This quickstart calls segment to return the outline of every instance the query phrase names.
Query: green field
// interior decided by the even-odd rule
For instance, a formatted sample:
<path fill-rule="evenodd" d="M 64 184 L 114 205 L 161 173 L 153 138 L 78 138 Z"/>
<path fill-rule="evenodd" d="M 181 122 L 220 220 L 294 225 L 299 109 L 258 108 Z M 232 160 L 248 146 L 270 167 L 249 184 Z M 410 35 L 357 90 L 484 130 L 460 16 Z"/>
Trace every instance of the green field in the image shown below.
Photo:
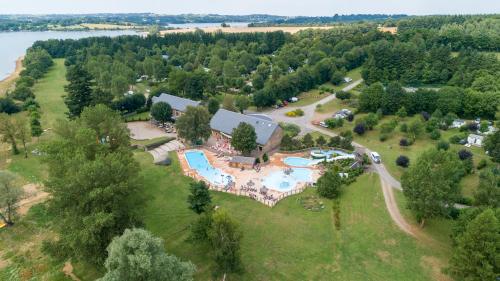
<path fill-rule="evenodd" d="M 421 265 L 421 260 L 435 250 L 422 246 L 396 228 L 387 213 L 377 176 L 373 174 L 363 175 L 355 184 L 346 188 L 341 200 L 341 230 L 337 231 L 334 227 L 331 201 L 325 201 L 326 208 L 319 212 L 306 211 L 298 202 L 299 197 L 309 194 L 314 194 L 314 190 L 308 190 L 303 194 L 287 198 L 272 209 L 250 199 L 222 193 L 212 193 L 215 204 L 229 210 L 234 217 L 240 222 L 244 235 L 242 242 L 242 255 L 245 266 L 245 274 L 229 280 L 359 280 L 367 278 L 371 280 L 431 280 L 428 270 Z M 149 230 L 165 239 L 167 251 L 194 262 L 198 266 L 197 280 L 206 280 L 210 279 L 210 263 L 205 249 L 190 244 L 185 241 L 189 233 L 189 225 L 196 217 L 187 207 L 188 184 L 192 179 L 177 175 L 181 173 L 176 159 L 171 167 L 157 167 L 152 164 L 149 155 L 139 152 L 136 157 L 141 163 L 148 194 L 151 199 L 146 212 L 146 225 Z"/>

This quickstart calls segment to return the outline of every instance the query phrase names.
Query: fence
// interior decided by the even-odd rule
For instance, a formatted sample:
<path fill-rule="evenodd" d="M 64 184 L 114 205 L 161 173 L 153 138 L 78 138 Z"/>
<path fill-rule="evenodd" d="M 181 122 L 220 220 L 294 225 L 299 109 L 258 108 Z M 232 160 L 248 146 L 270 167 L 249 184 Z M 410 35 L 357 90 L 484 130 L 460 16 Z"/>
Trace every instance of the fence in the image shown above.
<path fill-rule="evenodd" d="M 285 154 L 292 154 L 305 152 L 315 150 L 337 150 L 342 151 L 346 153 L 352 153 L 352 151 L 347 150 L 340 148 L 330 147 L 324 146 L 326 147 L 313 147 L 296 150 L 288 150 L 290 151 L 285 150 L 281 150 L 278 152 Z"/>
<path fill-rule="evenodd" d="M 195 172 L 190 171 L 186 171 L 185 175 L 204 182 L 208 186 L 210 190 L 227 193 L 233 194 L 237 196 L 244 196 L 249 197 L 269 207 L 273 207 L 281 200 L 287 197 L 297 194 L 302 193 L 306 188 L 311 185 L 305 184 L 300 187 L 281 194 L 277 197 L 273 199 L 266 199 L 262 197 L 262 195 L 257 193 L 239 190 L 235 190 L 227 189 L 223 186 L 217 185 L 212 184 L 201 177 Z"/>

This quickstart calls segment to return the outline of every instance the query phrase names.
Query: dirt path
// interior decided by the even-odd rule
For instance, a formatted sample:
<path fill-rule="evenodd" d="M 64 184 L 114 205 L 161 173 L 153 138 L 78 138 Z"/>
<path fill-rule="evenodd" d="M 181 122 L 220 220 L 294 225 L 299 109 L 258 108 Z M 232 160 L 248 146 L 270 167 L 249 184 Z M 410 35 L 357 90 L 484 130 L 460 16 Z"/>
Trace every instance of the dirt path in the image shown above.
<path fill-rule="evenodd" d="M 82 281 L 75 275 L 74 275 L 73 271 L 73 267 L 71 263 L 71 261 L 67 261 L 64 265 L 64 266 L 62 270 L 63 273 L 70 278 L 75 281 Z"/>
<path fill-rule="evenodd" d="M 27 184 L 22 187 L 25 193 L 25 197 L 19 202 L 19 206 L 18 213 L 21 215 L 26 215 L 30 208 L 34 205 L 43 201 L 47 198 L 49 194 L 41 189 L 41 186 L 36 184 L 30 183 L 31 184 Z"/>
<path fill-rule="evenodd" d="M 394 196 L 393 189 L 381 176 L 380 180 L 386 206 L 389 213 L 392 219 L 396 224 L 399 228 L 408 234 L 418 239 L 418 232 L 415 227 L 406 222 L 406 221 L 400 212 L 396 201 Z"/>
<path fill-rule="evenodd" d="M 13 85 L 15 81 L 19 76 L 23 68 L 22 63 L 24 56 L 20 57 L 16 60 L 16 67 L 14 72 L 12 73 L 7 77 L 0 81 L 0 96 L 3 96 Z"/>

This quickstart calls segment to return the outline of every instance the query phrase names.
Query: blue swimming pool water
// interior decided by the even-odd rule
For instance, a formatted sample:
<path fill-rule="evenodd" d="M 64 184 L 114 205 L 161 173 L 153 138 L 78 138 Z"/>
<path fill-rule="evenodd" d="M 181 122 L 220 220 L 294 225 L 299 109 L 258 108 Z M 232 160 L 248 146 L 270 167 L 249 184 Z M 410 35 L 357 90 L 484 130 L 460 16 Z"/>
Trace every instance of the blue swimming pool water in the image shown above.
<path fill-rule="evenodd" d="M 292 168 L 292 173 L 289 175 L 285 174 L 284 171 L 277 171 L 270 174 L 266 177 L 262 183 L 265 186 L 269 188 L 283 192 L 289 191 L 295 188 L 298 183 L 308 182 L 312 182 L 312 170 L 305 168 Z"/>
<path fill-rule="evenodd" d="M 316 164 L 321 161 L 320 159 L 320 161 L 312 159 L 305 158 L 299 157 L 287 157 L 282 161 L 287 165 L 297 167 L 305 167 L 310 166 Z"/>
<path fill-rule="evenodd" d="M 210 164 L 203 151 L 195 150 L 185 151 L 185 156 L 188 163 L 191 168 L 197 171 L 197 173 L 207 180 L 211 183 L 217 185 L 225 185 L 229 182 L 235 180 L 231 175 L 224 173 L 220 170 L 215 168 Z"/>

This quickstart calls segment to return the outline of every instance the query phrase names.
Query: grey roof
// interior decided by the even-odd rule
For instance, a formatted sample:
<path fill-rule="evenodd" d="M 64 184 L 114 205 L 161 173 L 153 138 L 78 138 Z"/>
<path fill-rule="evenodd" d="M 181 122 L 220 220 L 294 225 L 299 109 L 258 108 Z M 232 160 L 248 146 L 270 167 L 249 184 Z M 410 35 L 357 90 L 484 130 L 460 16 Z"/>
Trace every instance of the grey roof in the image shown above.
<path fill-rule="evenodd" d="M 178 111 L 185 112 L 188 105 L 189 106 L 193 106 L 195 107 L 200 105 L 200 101 L 195 101 L 188 99 L 175 96 L 168 94 L 162 93 L 161 95 L 157 97 L 153 97 L 152 100 L 153 104 L 154 104 L 158 102 L 165 102 L 169 104 L 173 109 Z"/>
<path fill-rule="evenodd" d="M 235 156 L 233 156 L 230 160 L 230 162 L 235 163 L 247 164 L 252 165 L 255 163 L 255 158 L 253 157 Z"/>
<path fill-rule="evenodd" d="M 210 121 L 210 125 L 212 129 L 222 132 L 226 134 L 231 135 L 234 128 L 235 128 L 242 122 L 252 125 L 254 127 L 257 137 L 257 143 L 261 145 L 265 145 L 269 140 L 277 128 L 279 128 L 279 124 L 259 118 L 230 111 L 223 109 L 219 109 Z"/>

